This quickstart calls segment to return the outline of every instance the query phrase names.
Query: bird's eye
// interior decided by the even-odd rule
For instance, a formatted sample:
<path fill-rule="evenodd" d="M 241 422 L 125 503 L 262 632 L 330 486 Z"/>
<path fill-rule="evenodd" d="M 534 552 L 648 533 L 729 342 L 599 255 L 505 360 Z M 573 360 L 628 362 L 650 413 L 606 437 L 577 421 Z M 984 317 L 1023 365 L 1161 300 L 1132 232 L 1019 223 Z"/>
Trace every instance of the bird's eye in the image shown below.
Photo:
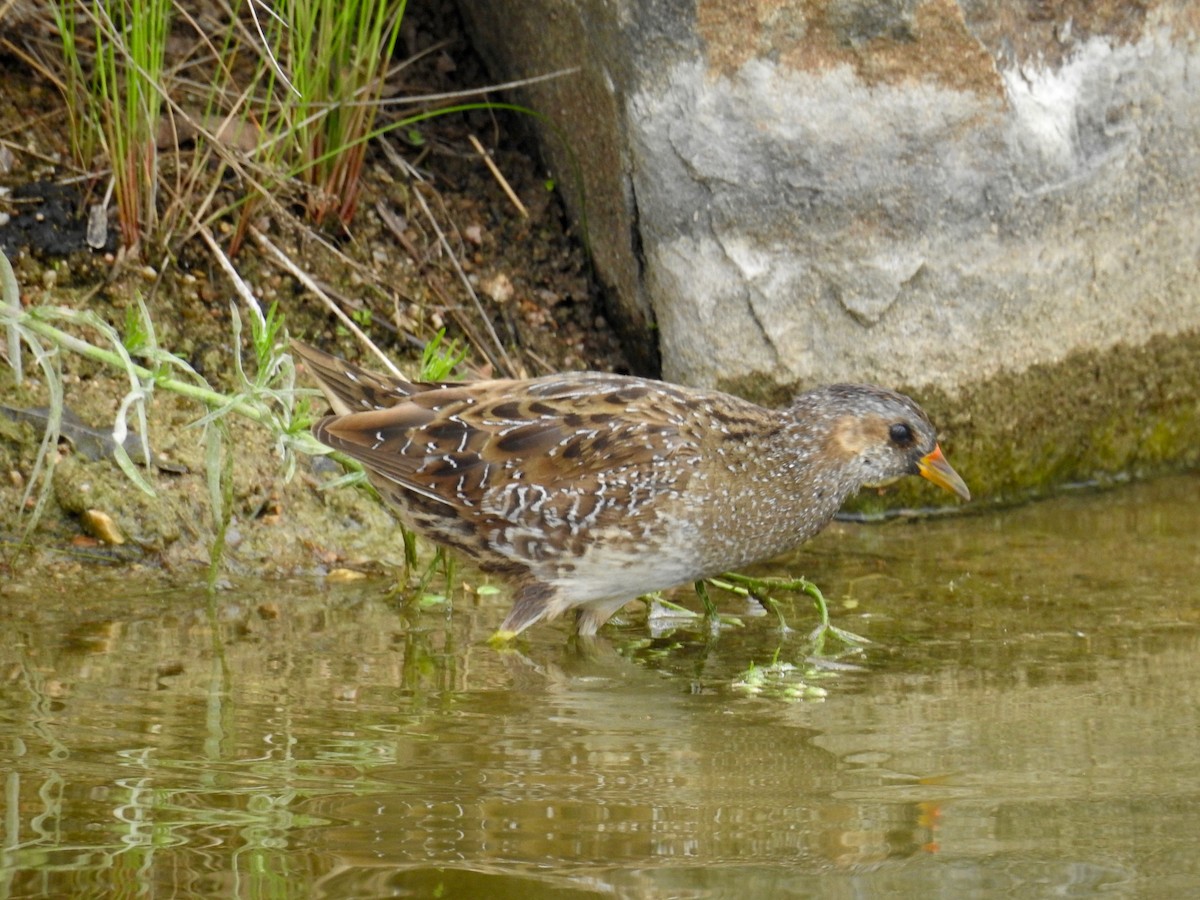
<path fill-rule="evenodd" d="M 892 442 L 898 446 L 903 447 L 909 446 L 914 442 L 914 437 L 910 426 L 904 423 L 897 423 L 892 425 L 889 430 L 889 436 Z"/>

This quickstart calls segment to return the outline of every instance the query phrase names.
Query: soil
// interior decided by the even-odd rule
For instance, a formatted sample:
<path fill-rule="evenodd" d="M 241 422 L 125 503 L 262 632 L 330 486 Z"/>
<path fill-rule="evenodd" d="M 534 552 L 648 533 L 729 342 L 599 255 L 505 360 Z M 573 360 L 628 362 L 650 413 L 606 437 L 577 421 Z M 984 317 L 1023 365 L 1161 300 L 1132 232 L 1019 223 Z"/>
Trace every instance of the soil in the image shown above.
<path fill-rule="evenodd" d="M 347 228 L 300 229 L 296 204 L 260 214 L 253 224 L 327 290 L 402 369 L 415 374 L 421 348 L 442 327 L 470 348 L 459 375 L 529 375 L 582 367 L 625 372 L 628 367 L 610 330 L 579 238 L 564 216 L 556 189 L 512 114 L 479 111 L 442 115 L 394 132 L 387 138 L 406 166 L 376 145 L 369 152 L 358 210 Z M 157 343 L 187 361 L 218 390 L 235 391 L 232 309 L 247 314 L 208 246 L 186 231 L 171 173 L 185 170 L 186 146 L 165 153 L 161 181 L 163 218 L 177 223 L 163 246 L 146 241 L 137 257 L 119 250 L 114 215 L 106 238 L 96 250 L 87 244 L 85 210 L 106 188 L 70 168 L 65 112 L 59 92 L 29 60 L 54 47 L 43 31 L 0 18 L 0 244 L 16 271 L 24 307 L 58 306 L 91 311 L 122 331 L 141 299 L 151 312 Z M 125 375 L 61 350 L 66 406 L 76 420 L 52 453 L 55 464 L 43 509 L 32 519 L 39 485 L 29 491 L 43 431 L 36 414 L 20 413 L 48 404 L 45 382 L 26 352 L 24 380 L 18 385 L 6 366 L 1 375 L 0 454 L 0 571 L 59 571 L 100 564 L 148 567 L 191 577 L 206 569 L 217 532 L 210 493 L 204 406 L 158 388 L 149 404 L 149 439 L 157 464 L 143 471 L 155 495 L 141 491 L 101 448 L 130 385 Z M 373 496 L 361 490 L 321 488 L 341 472 L 324 458 L 298 456 L 294 475 L 271 434 L 254 423 L 231 415 L 222 451 L 231 458 L 233 514 L 220 571 L 280 575 L 358 571 L 403 566 L 403 545 L 395 522 Z M 490 80 L 465 38 L 452 4 L 410 4 L 403 29 L 403 52 L 414 58 L 398 90 L 417 95 L 486 87 Z M 365 351 L 311 293 L 249 240 L 232 261 L 264 306 L 277 302 L 288 333 L 351 359 Z M 492 161 L 528 211 L 521 214 L 471 143 L 472 135 L 491 151 Z M 228 219 L 215 226 L 218 241 L 228 251 L 236 222 Z M 452 261 L 415 194 L 425 199 L 454 256 Z M 236 183 L 219 184 L 217 205 L 238 200 Z M 475 288 L 478 305 L 461 282 L 454 260 Z M 67 330 L 100 344 L 99 336 L 71 326 Z"/>

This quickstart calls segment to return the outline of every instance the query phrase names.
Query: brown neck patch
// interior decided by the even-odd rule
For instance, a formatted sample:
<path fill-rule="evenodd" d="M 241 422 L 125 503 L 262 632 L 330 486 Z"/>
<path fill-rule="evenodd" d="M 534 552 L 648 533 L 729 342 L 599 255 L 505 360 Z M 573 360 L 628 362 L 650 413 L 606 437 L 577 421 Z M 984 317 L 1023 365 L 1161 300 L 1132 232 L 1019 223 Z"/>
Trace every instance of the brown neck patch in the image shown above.
<path fill-rule="evenodd" d="M 860 416 L 846 415 L 836 420 L 830 433 L 829 452 L 846 459 L 858 456 L 870 447 L 878 445 L 886 440 L 886 427 L 884 421 L 875 416 Z"/>

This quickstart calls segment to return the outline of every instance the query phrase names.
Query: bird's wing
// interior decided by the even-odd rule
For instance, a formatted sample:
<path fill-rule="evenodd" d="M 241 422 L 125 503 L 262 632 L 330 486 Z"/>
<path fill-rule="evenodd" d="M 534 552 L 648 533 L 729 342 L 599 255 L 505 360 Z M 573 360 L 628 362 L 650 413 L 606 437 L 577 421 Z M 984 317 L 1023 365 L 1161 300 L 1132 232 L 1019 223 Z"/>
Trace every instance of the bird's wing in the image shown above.
<path fill-rule="evenodd" d="M 689 392 L 656 382 L 594 373 L 547 377 L 528 382 L 488 381 L 449 385 L 395 399 L 390 406 L 324 418 L 313 427 L 318 439 L 361 461 L 367 468 L 405 488 L 458 509 L 497 515 L 508 520 L 551 509 L 583 494 L 615 488 L 617 480 L 630 485 L 653 482 L 666 463 L 687 472 L 679 456 L 692 457 L 696 443 L 685 427 Z"/>

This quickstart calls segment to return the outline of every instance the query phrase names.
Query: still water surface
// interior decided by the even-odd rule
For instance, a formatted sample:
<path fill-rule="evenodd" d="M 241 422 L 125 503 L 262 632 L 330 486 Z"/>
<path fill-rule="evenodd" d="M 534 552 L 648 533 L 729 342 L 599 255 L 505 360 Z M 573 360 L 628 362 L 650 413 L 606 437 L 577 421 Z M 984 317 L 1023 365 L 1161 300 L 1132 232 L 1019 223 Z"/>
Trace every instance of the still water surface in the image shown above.
<path fill-rule="evenodd" d="M 775 573 L 808 574 L 825 588 L 836 623 L 874 642 L 855 653 L 828 641 L 819 660 L 803 638 L 814 617 L 807 599 L 783 604 L 791 635 L 737 596 L 720 596 L 721 609 L 743 620 L 712 638 L 690 622 L 648 621 L 636 604 L 592 646 L 575 645 L 563 624 L 536 627 L 519 652 L 497 653 L 482 642 L 507 612 L 505 597 L 461 595 L 449 606 L 405 607 L 380 584 L 236 583 L 213 596 L 125 573 L 0 586 L 0 760 L 4 775 L 0 897 L 885 897 L 1200 897 L 1200 475 L 950 519 L 835 526 Z"/>

